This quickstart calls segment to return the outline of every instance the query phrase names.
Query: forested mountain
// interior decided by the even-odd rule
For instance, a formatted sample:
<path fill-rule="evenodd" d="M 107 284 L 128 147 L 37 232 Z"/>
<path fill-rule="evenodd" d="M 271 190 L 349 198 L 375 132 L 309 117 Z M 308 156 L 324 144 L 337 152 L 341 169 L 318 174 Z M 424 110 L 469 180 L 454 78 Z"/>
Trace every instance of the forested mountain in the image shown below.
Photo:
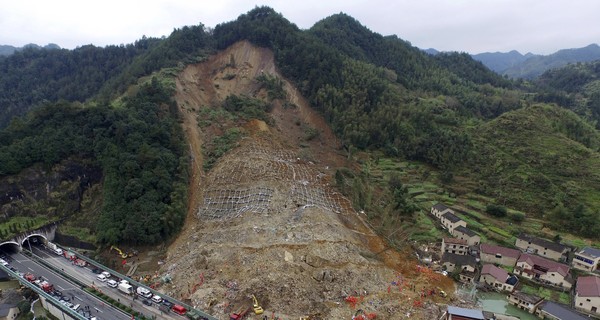
<path fill-rule="evenodd" d="M 598 219 L 600 192 L 592 187 L 599 180 L 595 171 L 599 145 L 598 132 L 576 114 L 558 107 L 535 103 L 534 99 L 567 107 L 571 93 L 589 90 L 589 101 L 594 101 L 596 69 L 572 72 L 584 87 L 565 88 L 572 83 L 550 73 L 544 75 L 537 88 L 529 87 L 525 93 L 514 83 L 489 70 L 466 54 L 456 53 L 427 54 L 396 36 L 383 36 L 373 32 L 348 15 L 338 14 L 321 20 L 308 30 L 302 30 L 269 7 L 258 7 L 232 21 L 221 23 L 209 33 L 202 25 L 177 29 L 165 39 L 142 39 L 130 45 L 101 47 L 87 46 L 72 50 L 23 50 L 0 60 L 0 127 L 13 118 L 39 105 L 43 107 L 15 120 L 0 133 L 0 176 L 13 174 L 34 163 L 41 162 L 48 166 L 68 157 L 94 159 L 103 172 L 103 201 L 100 219 L 94 228 L 101 243 L 130 242 L 153 243 L 178 231 L 183 218 L 187 161 L 175 110 L 169 96 L 173 87 L 167 77 L 150 81 L 147 76 L 159 70 L 172 76 L 186 64 L 196 62 L 241 40 L 246 40 L 273 51 L 278 68 L 326 119 L 338 138 L 349 152 L 360 150 L 423 163 L 439 173 L 444 184 L 458 188 L 468 188 L 539 216 L 558 207 L 568 213 L 583 205 L 586 219 Z M 131 232 L 142 232 L 148 236 L 136 240 L 130 237 Z M 552 98 L 558 87 L 566 92 Z M 577 184 L 581 193 L 572 193 L 573 184 Z M 127 90 L 130 86 L 143 83 L 134 90 Z"/>
<path fill-rule="evenodd" d="M 26 45 L 23 47 L 16 47 L 9 45 L 0 45 L 0 57 L 3 56 L 7 56 L 12 54 L 17 51 L 29 48 L 38 49 L 61 49 L 58 45 L 50 43 L 42 47 L 38 45 L 34 44 L 30 44 Z"/>
<path fill-rule="evenodd" d="M 524 55 L 519 52 L 515 50 L 508 52 L 488 52 L 476 54 L 472 55 L 473 59 L 481 62 L 490 69 L 500 74 L 503 74 L 505 70 L 516 66 L 522 63 L 528 59 L 534 57 L 539 56 L 531 53 L 528 53 Z"/>
<path fill-rule="evenodd" d="M 571 63 L 584 62 L 588 62 L 596 60 L 600 60 L 600 47 L 596 44 L 591 44 L 582 48 L 566 49 L 560 50 L 552 54 L 543 56 L 543 55 L 531 57 L 516 65 L 503 71 L 502 74 L 512 78 L 518 78 L 533 79 L 539 76 L 546 71 L 552 69 L 561 67 Z"/>
<path fill-rule="evenodd" d="M 6 126 L 12 117 L 25 114 L 29 110 L 45 101 L 51 102 L 61 100 L 84 102 L 94 96 L 106 100 L 119 94 L 140 77 L 162 68 L 175 66 L 180 62 L 184 62 L 187 56 L 199 53 L 198 50 L 210 50 L 210 40 L 202 25 L 175 29 L 168 39 L 142 38 L 133 44 L 116 46 L 98 47 L 88 45 L 72 50 L 63 49 L 57 50 L 42 50 L 28 47 L 0 60 L 0 128 Z"/>
<path fill-rule="evenodd" d="M 557 103 L 572 110 L 596 124 L 596 128 L 600 128 L 600 61 L 573 64 L 557 69 L 550 70 L 541 75 L 535 82 L 537 89 L 540 93 L 537 97 L 538 101 Z"/>

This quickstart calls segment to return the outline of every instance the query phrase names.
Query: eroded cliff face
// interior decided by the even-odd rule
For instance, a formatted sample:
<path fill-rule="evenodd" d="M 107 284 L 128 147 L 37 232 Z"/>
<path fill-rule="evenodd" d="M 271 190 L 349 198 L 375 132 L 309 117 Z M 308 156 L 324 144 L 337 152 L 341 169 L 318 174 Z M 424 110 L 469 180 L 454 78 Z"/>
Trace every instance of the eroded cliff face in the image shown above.
<path fill-rule="evenodd" d="M 178 76 L 176 100 L 184 117 L 183 125 L 190 143 L 193 173 L 190 188 L 190 209 L 183 232 L 170 246 L 160 273 L 172 277 L 172 282 L 158 289 L 184 300 L 222 319 L 229 319 L 229 314 L 251 304 L 251 295 L 256 295 L 269 316 L 273 314 L 289 319 L 313 314 L 314 319 L 349 319 L 360 308 L 383 319 L 398 319 L 409 313 L 417 319 L 437 316 L 437 309 L 430 313 L 413 306 L 421 291 L 440 286 L 447 290 L 453 285 L 450 280 L 417 271 L 413 254 L 389 249 L 384 241 L 364 221 L 362 215 L 354 211 L 349 201 L 332 187 L 335 168 L 354 165 L 347 161 L 329 127 L 293 86 L 278 73 L 269 50 L 256 47 L 247 42 L 241 42 L 199 64 L 189 66 Z M 268 123 L 254 119 L 240 124 L 247 134 L 208 171 L 203 171 L 202 144 L 224 130 L 225 123 L 210 123 L 199 126 L 197 120 L 217 109 L 230 94 L 268 100 L 255 78 L 262 74 L 269 74 L 283 80 L 287 98 L 274 102 Z M 315 138 L 307 139 L 306 127 L 318 133 Z"/>
<path fill-rule="evenodd" d="M 59 217 L 65 217 L 81 211 L 82 202 L 87 191 L 101 182 L 102 176 L 101 169 L 91 164 L 87 161 L 65 160 L 48 170 L 39 165 L 25 169 L 19 174 L 0 178 L 0 210 L 3 219 L 7 220 L 14 216 L 27 216 L 44 215 L 52 218 Z"/>

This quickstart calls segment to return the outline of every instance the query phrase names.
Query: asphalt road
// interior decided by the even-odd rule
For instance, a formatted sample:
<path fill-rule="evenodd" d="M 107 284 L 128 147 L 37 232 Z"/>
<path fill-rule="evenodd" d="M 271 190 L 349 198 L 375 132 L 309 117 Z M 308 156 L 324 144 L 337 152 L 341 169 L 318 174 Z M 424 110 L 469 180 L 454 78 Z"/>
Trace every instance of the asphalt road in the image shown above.
<path fill-rule="evenodd" d="M 37 277 L 42 277 L 52 284 L 53 284 L 55 289 L 61 291 L 63 295 L 71 298 L 71 301 L 74 305 L 79 304 L 82 311 L 86 309 L 86 306 L 89 306 L 89 312 L 99 320 L 129 320 L 131 317 L 112 307 L 107 305 L 100 300 L 84 291 L 74 284 L 66 280 L 59 275 L 25 255 L 18 253 L 12 253 L 9 264 L 20 272 L 25 273 L 31 273 Z M 55 255 L 49 259 L 65 259 Z M 57 299 L 55 304 L 59 304 Z"/>
<path fill-rule="evenodd" d="M 50 264 L 56 268 L 62 270 L 70 276 L 76 279 L 80 282 L 89 286 L 95 286 L 103 293 L 120 302 L 125 305 L 129 305 L 133 309 L 143 314 L 148 318 L 154 316 L 158 319 L 175 320 L 187 320 L 187 317 L 179 315 L 173 312 L 165 313 L 159 310 L 157 305 L 153 302 L 151 306 L 144 305 L 141 298 L 134 299 L 130 296 L 124 295 L 115 288 L 111 288 L 104 282 L 98 281 L 95 274 L 88 267 L 79 267 L 74 265 L 67 259 L 62 256 L 57 255 L 53 252 L 40 246 L 32 246 L 33 253 L 39 257 L 43 258 L 46 263 Z M 113 275 L 111 279 L 118 281 L 121 280 Z M 122 318 L 113 318 L 116 319 L 124 319 Z M 104 316 L 100 318 L 104 320 Z M 130 317 L 125 319 L 130 320 Z M 112 318 L 105 318 L 107 319 L 114 319 Z"/>

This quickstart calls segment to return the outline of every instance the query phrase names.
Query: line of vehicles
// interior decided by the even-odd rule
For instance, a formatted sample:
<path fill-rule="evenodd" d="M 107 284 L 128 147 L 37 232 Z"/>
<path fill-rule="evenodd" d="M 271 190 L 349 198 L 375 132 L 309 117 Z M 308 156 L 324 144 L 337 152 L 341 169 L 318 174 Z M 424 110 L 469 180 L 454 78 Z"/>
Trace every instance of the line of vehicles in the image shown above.
<path fill-rule="evenodd" d="M 157 294 L 154 294 L 148 289 L 139 285 L 134 291 L 134 286 L 130 284 L 128 280 L 119 280 L 119 281 L 112 279 L 112 275 L 108 272 L 100 269 L 94 269 L 93 272 L 97 273 L 96 280 L 103 282 L 108 286 L 116 289 L 123 294 L 133 296 L 134 298 L 139 297 L 144 305 L 150 306 L 155 305 L 160 310 L 166 313 L 171 312 L 184 316 L 187 314 L 188 310 L 183 306 L 171 302 Z"/>

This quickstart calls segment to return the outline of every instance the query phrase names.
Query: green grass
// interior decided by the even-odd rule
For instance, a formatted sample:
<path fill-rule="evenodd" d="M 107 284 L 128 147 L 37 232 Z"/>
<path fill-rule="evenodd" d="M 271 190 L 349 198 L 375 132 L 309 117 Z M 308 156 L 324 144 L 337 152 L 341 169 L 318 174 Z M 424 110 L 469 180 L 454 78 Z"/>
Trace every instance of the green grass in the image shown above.
<path fill-rule="evenodd" d="M 520 290 L 525 293 L 541 297 L 545 299 L 554 301 L 565 304 L 569 305 L 571 300 L 569 294 L 565 292 L 556 291 L 548 288 L 531 286 L 533 285 L 522 284 Z"/>
<path fill-rule="evenodd" d="M 62 234 L 68 235 L 76 237 L 80 240 L 87 242 L 94 243 L 96 242 L 96 238 L 88 228 L 81 227 L 77 227 L 65 225 L 60 225 L 59 229 Z"/>

